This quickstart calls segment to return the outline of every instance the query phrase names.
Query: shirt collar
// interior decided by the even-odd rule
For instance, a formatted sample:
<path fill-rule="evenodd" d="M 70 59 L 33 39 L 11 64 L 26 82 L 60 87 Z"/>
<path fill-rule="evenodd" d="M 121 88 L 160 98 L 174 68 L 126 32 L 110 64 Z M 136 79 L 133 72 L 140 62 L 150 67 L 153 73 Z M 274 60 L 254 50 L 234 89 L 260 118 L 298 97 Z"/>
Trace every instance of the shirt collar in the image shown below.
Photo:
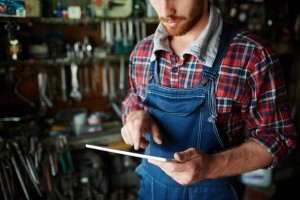
<path fill-rule="evenodd" d="M 223 21 L 221 16 L 218 12 L 215 6 L 210 2 L 210 13 L 209 20 L 208 24 L 193 44 L 186 50 L 185 54 L 189 54 L 195 56 L 202 64 L 207 66 L 212 67 L 214 61 L 216 56 L 222 31 Z M 151 61 L 155 61 L 156 57 L 155 53 L 160 50 L 169 51 L 167 52 L 172 52 L 169 44 L 168 35 L 164 28 L 162 24 L 160 23 L 157 28 L 154 34 L 154 46 L 153 51 L 151 57 Z"/>

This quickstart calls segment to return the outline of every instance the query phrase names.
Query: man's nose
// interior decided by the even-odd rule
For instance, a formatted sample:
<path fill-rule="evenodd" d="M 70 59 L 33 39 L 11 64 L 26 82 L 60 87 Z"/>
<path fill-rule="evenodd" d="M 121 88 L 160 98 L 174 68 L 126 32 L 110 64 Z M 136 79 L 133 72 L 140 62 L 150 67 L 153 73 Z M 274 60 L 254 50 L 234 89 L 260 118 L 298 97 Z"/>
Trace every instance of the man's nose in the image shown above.
<path fill-rule="evenodd" d="M 174 5 L 175 7 L 175 2 L 172 0 L 161 0 L 161 17 L 166 17 L 164 18 L 175 15 L 176 11 Z"/>

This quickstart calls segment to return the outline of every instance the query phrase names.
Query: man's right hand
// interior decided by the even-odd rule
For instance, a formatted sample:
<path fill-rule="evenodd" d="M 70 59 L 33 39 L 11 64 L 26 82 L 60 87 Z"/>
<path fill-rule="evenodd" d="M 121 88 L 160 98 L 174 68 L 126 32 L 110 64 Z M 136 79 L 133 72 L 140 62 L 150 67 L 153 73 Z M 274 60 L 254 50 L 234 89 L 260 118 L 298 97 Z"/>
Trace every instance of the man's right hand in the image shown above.
<path fill-rule="evenodd" d="M 135 150 L 139 150 L 141 148 L 146 148 L 150 142 L 145 139 L 146 134 L 151 134 L 154 140 L 157 144 L 162 144 L 162 140 L 161 140 L 158 127 L 154 121 L 147 112 L 140 110 L 139 110 L 131 112 L 127 117 L 126 120 L 126 124 L 122 127 L 121 132 L 123 138 L 125 143 L 134 147 Z"/>

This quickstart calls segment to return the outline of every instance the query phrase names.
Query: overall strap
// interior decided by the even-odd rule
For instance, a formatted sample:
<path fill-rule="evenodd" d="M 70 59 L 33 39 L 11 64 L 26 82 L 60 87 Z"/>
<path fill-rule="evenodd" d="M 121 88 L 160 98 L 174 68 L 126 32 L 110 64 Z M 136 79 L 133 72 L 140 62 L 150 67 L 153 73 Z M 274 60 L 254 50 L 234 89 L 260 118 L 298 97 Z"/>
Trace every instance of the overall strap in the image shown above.
<path fill-rule="evenodd" d="M 152 82 L 152 84 L 156 82 L 157 83 L 159 83 L 159 74 L 158 70 L 159 70 L 158 64 L 158 60 L 160 56 L 161 52 L 160 51 L 157 55 L 156 53 L 156 59 L 154 61 L 150 62 L 149 71 L 148 83 L 151 84 Z"/>
<path fill-rule="evenodd" d="M 210 103 L 211 111 L 211 115 L 208 119 L 208 123 L 209 122 L 215 123 L 217 117 L 216 104 L 215 89 L 215 85 L 211 82 L 218 76 L 218 72 L 220 68 L 222 62 L 227 52 L 232 41 L 232 40 L 236 34 L 236 29 L 233 25 L 227 24 L 226 23 L 224 28 L 223 28 L 217 53 L 214 63 L 212 67 L 203 66 L 203 69 L 199 85 L 203 85 L 208 82 L 209 82 L 210 79 L 210 96 L 211 98 Z"/>
<path fill-rule="evenodd" d="M 203 66 L 203 69 L 202 76 L 208 78 L 209 80 L 213 80 L 214 79 L 218 76 L 218 72 L 224 57 L 225 57 L 227 50 L 228 50 L 233 38 L 236 34 L 236 29 L 233 25 L 227 24 L 224 23 L 225 26 L 224 26 L 220 39 L 220 41 L 216 57 L 212 67 Z"/>

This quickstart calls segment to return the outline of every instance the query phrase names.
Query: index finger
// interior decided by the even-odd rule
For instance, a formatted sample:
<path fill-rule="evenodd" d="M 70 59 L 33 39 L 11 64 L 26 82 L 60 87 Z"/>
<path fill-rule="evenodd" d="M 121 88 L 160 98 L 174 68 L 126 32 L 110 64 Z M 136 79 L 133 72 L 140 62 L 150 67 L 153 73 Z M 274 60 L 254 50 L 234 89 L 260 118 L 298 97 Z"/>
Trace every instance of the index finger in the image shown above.
<path fill-rule="evenodd" d="M 135 121 L 134 127 L 132 131 L 132 133 L 133 145 L 135 150 L 139 150 L 140 146 L 141 146 L 142 134 L 143 134 L 142 121 L 137 121 L 136 123 Z"/>

